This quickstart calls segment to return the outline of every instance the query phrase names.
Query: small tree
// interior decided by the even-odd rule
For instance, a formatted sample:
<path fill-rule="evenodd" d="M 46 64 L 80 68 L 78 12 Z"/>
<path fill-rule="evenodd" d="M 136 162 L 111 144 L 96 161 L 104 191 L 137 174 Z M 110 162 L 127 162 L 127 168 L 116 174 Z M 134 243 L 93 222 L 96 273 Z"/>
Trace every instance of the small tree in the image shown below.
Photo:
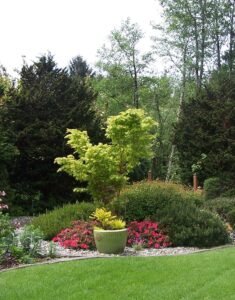
<path fill-rule="evenodd" d="M 129 172 L 139 164 L 140 159 L 145 158 L 152 158 L 152 153 L 151 147 L 156 135 L 152 133 L 156 124 L 151 118 L 147 116 L 143 110 L 137 109 L 129 109 L 116 116 L 109 117 L 107 121 L 106 137 L 111 140 L 111 144 L 105 144 L 91 145 L 86 131 L 82 131 L 75 129 L 68 129 L 66 137 L 68 140 L 67 144 L 74 150 L 73 154 L 66 157 L 55 158 L 55 162 L 61 166 L 58 171 L 64 171 L 71 175 L 77 180 L 88 182 L 87 189 L 91 194 L 95 200 L 102 201 L 106 203 L 116 194 L 118 194 L 127 181 Z M 81 191 L 81 189 L 75 189 L 75 191 Z"/>

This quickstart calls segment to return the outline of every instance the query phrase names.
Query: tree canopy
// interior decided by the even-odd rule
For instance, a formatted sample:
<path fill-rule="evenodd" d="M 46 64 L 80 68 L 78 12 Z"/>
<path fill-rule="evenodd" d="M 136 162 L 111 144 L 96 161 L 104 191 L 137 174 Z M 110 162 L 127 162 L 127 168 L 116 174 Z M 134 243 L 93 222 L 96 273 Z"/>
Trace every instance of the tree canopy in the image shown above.
<path fill-rule="evenodd" d="M 189 183 L 192 175 L 191 168 L 200 158 L 202 154 L 206 155 L 200 175 L 201 184 L 207 177 L 230 177 L 231 181 L 235 179 L 234 173 L 235 171 L 235 121 L 235 112 L 234 108 L 235 94 L 234 89 L 235 79 L 234 75 L 229 78 L 227 69 L 214 73 L 202 89 L 202 93 L 197 97 L 188 102 L 183 105 L 181 116 L 176 128 L 176 142 L 179 153 L 179 162 L 181 169 L 181 176 L 184 182 Z"/>
<path fill-rule="evenodd" d="M 32 199 L 36 198 L 39 205 L 40 209 L 53 207 L 57 203 L 68 201 L 71 197 L 71 190 L 73 185 L 73 181 L 65 175 L 56 173 L 56 168 L 54 164 L 54 158 L 65 154 L 67 150 L 64 141 L 64 135 L 68 127 L 73 127 L 88 131 L 92 139 L 96 141 L 103 135 L 99 129 L 100 123 L 93 106 L 97 96 L 92 88 L 88 74 L 84 73 L 83 70 L 90 70 L 84 61 L 76 60 L 76 71 L 70 72 L 65 69 L 58 68 L 53 56 L 49 54 L 46 56 L 42 56 L 36 61 L 30 65 L 25 64 L 20 73 L 20 78 L 18 86 L 10 91 L 8 95 L 8 99 L 4 104 L 3 117 L 3 126 L 9 130 L 14 141 L 14 146 L 20 151 L 15 163 L 11 169 L 11 182 L 15 190 L 20 190 L 21 195 L 17 200 L 17 205 L 22 205 L 29 208 L 32 204 Z M 74 60 L 70 68 L 74 69 Z M 83 68 L 77 67 L 80 62 Z"/>
<path fill-rule="evenodd" d="M 73 149 L 73 154 L 66 157 L 59 157 L 54 161 L 60 165 L 59 171 L 64 171 L 73 176 L 76 180 L 88 182 L 87 188 L 95 200 L 103 201 L 105 203 L 118 193 L 127 181 L 128 175 L 133 168 L 138 165 L 141 158 L 151 158 L 153 154 L 151 147 L 156 136 L 151 132 L 156 124 L 152 119 L 145 114 L 143 110 L 137 109 L 130 109 L 119 114 L 119 115 L 108 118 L 107 123 L 106 136 L 111 140 L 110 144 L 99 143 L 98 145 L 92 145 L 86 131 L 82 131 L 75 129 L 70 129 L 66 131 L 69 133 L 65 136 L 68 140 L 67 144 Z M 75 189 L 76 192 L 81 189 Z"/>

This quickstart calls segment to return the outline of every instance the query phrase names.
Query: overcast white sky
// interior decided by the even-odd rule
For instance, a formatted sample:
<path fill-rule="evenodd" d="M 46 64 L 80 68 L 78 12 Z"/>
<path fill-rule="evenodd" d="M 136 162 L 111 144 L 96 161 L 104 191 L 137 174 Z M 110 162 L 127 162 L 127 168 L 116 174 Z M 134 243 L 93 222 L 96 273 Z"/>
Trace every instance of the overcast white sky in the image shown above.
<path fill-rule="evenodd" d="M 157 0 L 0 0 L 0 22 L 1 34 L 0 57 L 0 64 L 6 67 L 8 72 L 12 74 L 14 68 L 20 68 L 22 65 L 22 56 L 25 56 L 27 62 L 33 61 L 36 57 L 49 51 L 55 56 L 55 59 L 61 67 L 65 67 L 73 56 L 80 55 L 91 65 L 96 61 L 96 55 L 97 51 L 105 42 L 110 32 L 114 27 L 118 28 L 123 20 L 130 16 L 132 22 L 137 22 L 145 33 L 148 39 L 151 35 L 151 21 L 158 22 L 160 18 L 160 8 Z M 150 45 L 150 41 L 146 41 L 145 45 Z"/>

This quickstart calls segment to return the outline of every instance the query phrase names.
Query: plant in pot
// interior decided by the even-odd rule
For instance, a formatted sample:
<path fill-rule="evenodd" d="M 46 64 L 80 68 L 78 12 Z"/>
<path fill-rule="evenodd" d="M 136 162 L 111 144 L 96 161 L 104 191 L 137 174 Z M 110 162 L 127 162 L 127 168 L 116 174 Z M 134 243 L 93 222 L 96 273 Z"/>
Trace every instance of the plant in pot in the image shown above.
<path fill-rule="evenodd" d="M 128 232 L 126 226 L 125 222 L 115 216 L 113 216 L 111 212 L 106 210 L 105 208 L 97 208 L 95 212 L 91 215 L 91 219 L 95 220 L 98 225 L 94 229 L 94 237 L 97 249 L 100 253 L 111 254 L 116 254 L 123 253 L 124 249 L 126 245 Z"/>
<path fill-rule="evenodd" d="M 74 192 L 83 192 L 87 190 L 95 201 L 107 204 L 120 193 L 121 189 L 125 186 L 128 181 L 128 175 L 135 167 L 139 165 L 142 159 L 151 159 L 154 154 L 152 147 L 156 140 L 156 122 L 141 109 L 129 109 L 116 116 L 109 117 L 107 121 L 106 136 L 110 142 L 106 144 L 102 143 L 93 145 L 90 141 L 87 132 L 76 129 L 67 129 L 66 139 L 68 139 L 67 144 L 73 149 L 73 153 L 65 157 L 56 157 L 55 162 L 60 165 L 59 171 L 63 171 L 74 177 L 78 181 L 87 183 L 86 189 L 82 188 L 75 188 Z M 119 253 L 123 251 L 125 245 L 116 249 L 111 249 L 111 241 L 107 250 L 100 246 L 100 240 L 104 241 L 102 237 L 108 235 L 110 240 L 118 240 L 118 235 L 123 236 L 124 245 L 127 234 L 124 222 L 111 215 L 111 213 L 103 209 L 102 213 L 98 211 L 94 213 L 93 217 L 100 222 L 100 230 L 95 229 L 94 233 L 98 250 L 105 253 Z"/>

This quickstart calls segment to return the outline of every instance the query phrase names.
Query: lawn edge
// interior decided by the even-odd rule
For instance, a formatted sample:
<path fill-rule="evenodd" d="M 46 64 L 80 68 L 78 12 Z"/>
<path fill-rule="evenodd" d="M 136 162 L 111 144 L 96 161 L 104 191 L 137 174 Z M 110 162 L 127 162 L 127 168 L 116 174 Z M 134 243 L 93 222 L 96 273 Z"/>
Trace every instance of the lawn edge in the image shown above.
<path fill-rule="evenodd" d="M 235 245 L 233 244 L 226 244 L 228 245 L 219 246 L 211 248 L 207 248 L 196 250 L 193 252 L 189 253 L 185 253 L 168 255 L 146 256 L 141 255 L 137 256 L 109 256 L 101 255 L 103 256 L 85 257 L 78 256 L 76 257 L 62 257 L 60 258 L 50 259 L 47 261 L 40 262 L 32 264 L 22 264 L 14 267 L 1 270 L 0 269 L 0 273 L 11 271 L 19 269 L 22 269 L 30 267 L 53 264 L 67 262 L 81 260 L 98 259 L 102 258 L 106 259 L 107 258 L 122 258 L 133 257 L 137 258 L 162 257 L 166 257 L 185 256 L 192 255 L 196 254 L 201 253 L 225 249 L 235 247 Z"/>

